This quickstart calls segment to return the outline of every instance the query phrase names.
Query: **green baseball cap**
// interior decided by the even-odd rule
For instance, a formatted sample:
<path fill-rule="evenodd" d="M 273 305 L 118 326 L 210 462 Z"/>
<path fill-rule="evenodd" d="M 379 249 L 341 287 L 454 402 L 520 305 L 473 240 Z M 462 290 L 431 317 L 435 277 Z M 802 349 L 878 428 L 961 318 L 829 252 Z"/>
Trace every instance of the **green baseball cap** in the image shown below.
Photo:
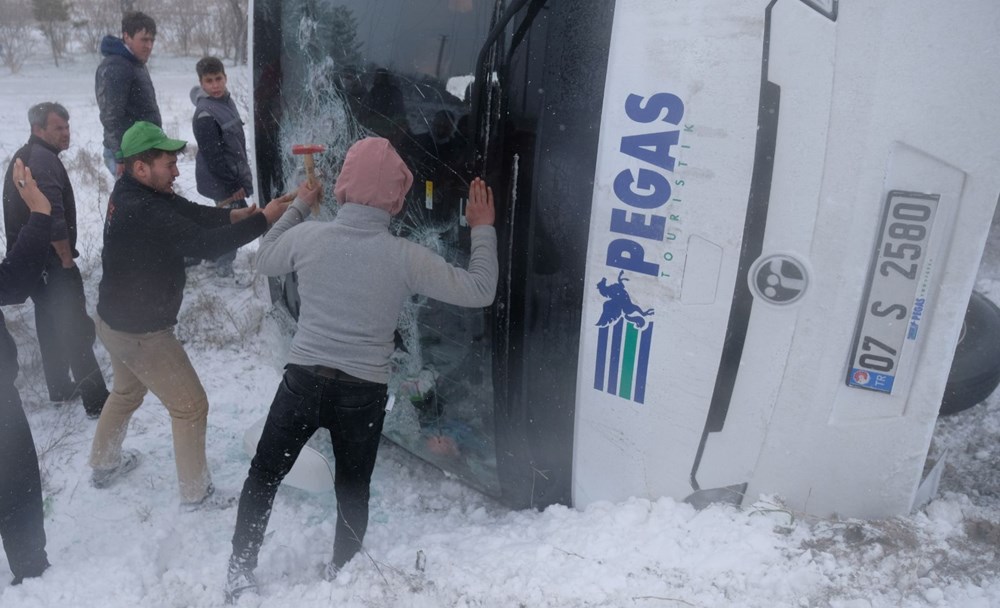
<path fill-rule="evenodd" d="M 125 132 L 122 138 L 120 149 L 116 154 L 116 158 L 123 159 L 153 149 L 161 150 L 169 152 L 176 152 L 182 149 L 187 145 L 186 141 L 168 138 L 161 128 L 152 123 L 145 121 L 137 121 Z"/>

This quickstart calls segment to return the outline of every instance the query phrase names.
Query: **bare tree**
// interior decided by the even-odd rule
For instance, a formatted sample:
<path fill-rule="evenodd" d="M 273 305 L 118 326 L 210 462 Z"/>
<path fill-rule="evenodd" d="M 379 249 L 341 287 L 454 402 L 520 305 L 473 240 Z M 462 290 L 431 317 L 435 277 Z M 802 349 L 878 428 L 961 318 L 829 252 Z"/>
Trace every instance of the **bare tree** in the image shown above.
<path fill-rule="evenodd" d="M 35 40 L 31 33 L 33 22 L 31 6 L 29 0 L 3 0 L 0 4 L 0 62 L 13 73 L 19 72 L 24 62 L 33 52 Z"/>
<path fill-rule="evenodd" d="M 246 63 L 247 9 L 247 0 L 165 0 L 154 16 L 163 32 L 162 42 L 180 55 L 187 55 L 194 53 L 217 54 L 227 58 L 232 56 L 236 63 Z"/>
<path fill-rule="evenodd" d="M 199 50 L 202 56 L 206 56 L 214 54 L 215 49 L 219 47 L 221 38 L 219 28 L 219 17 L 216 10 L 209 17 L 198 22 L 195 26 L 194 30 L 191 34 L 191 41 Z"/>
<path fill-rule="evenodd" d="M 157 21 L 159 31 L 164 32 L 163 36 L 157 36 L 158 40 L 162 39 L 165 44 L 181 55 L 191 55 L 191 48 L 195 43 L 196 31 L 198 27 L 211 19 L 210 8 L 213 0 L 168 0 L 154 17 Z"/>
<path fill-rule="evenodd" d="M 65 0 L 32 0 L 33 14 L 43 34 L 49 43 L 55 65 L 59 66 L 59 60 L 65 51 L 68 38 L 69 24 L 69 3 Z"/>
<path fill-rule="evenodd" d="M 75 2 L 71 7 L 71 15 L 77 38 L 86 51 L 95 53 L 99 51 L 101 41 L 106 34 L 118 35 L 120 31 L 121 11 L 120 0 L 88 0 Z"/>
<path fill-rule="evenodd" d="M 234 62 L 240 64 L 245 64 L 247 61 L 247 44 L 248 0 L 226 0 L 229 7 L 229 19 L 224 20 L 224 30 L 234 47 Z"/>

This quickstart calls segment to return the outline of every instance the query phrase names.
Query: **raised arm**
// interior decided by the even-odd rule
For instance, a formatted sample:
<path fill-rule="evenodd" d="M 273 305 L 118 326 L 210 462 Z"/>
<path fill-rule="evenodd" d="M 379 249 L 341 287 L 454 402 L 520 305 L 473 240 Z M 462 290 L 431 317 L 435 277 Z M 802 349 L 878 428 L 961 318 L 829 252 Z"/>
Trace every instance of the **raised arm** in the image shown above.
<path fill-rule="evenodd" d="M 489 306 L 495 297 L 498 276 L 497 241 L 494 227 L 495 211 L 492 190 L 479 178 L 475 178 L 470 186 L 470 194 L 465 217 L 471 228 L 471 254 L 467 270 L 451 265 L 439 255 L 425 248 L 414 245 L 414 254 L 409 257 L 409 274 L 413 291 L 450 304 L 471 307 Z"/>
<path fill-rule="evenodd" d="M 281 237 L 293 227 L 303 222 L 309 215 L 312 210 L 317 209 L 322 200 L 322 184 L 317 182 L 313 188 L 309 188 L 308 183 L 304 181 L 299 187 L 289 208 L 263 237 L 259 245 L 256 260 L 258 274 L 269 276 L 279 276 L 293 271 L 293 240 Z M 276 202 L 272 201 L 268 206 Z"/>
<path fill-rule="evenodd" d="M 12 175 L 15 186 L 31 212 L 28 222 L 21 230 L 14 247 L 0 264 L 0 305 L 14 304 L 24 302 L 41 275 L 47 255 L 51 230 L 51 207 L 48 201 L 38 188 L 28 169 L 19 158 L 15 163 Z"/>

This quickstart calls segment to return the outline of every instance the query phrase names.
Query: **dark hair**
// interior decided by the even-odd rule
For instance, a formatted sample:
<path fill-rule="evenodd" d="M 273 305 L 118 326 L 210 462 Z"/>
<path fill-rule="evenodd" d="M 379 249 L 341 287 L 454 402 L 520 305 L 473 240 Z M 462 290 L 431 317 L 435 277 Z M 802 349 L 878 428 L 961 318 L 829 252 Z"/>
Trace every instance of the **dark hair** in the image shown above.
<path fill-rule="evenodd" d="M 122 33 L 126 34 L 130 37 L 134 37 L 138 32 L 144 30 L 151 35 L 155 37 L 156 33 L 156 25 L 154 20 L 148 15 L 139 11 L 125 13 L 122 19 Z"/>
<path fill-rule="evenodd" d="M 69 114 L 65 107 L 58 103 L 54 102 L 42 102 L 31 107 L 28 111 L 28 116 L 29 124 L 32 128 L 37 127 L 44 129 L 47 126 L 49 114 L 55 113 L 64 120 L 69 120 Z"/>
<path fill-rule="evenodd" d="M 125 171 L 128 175 L 132 175 L 132 169 L 135 162 L 140 161 L 148 165 L 151 165 L 160 157 L 167 154 L 176 154 L 181 151 L 173 152 L 169 152 L 153 148 L 133 155 L 125 158 L 123 162 Z"/>
<path fill-rule="evenodd" d="M 198 61 L 196 65 L 196 71 L 199 78 L 200 79 L 209 74 L 225 74 L 224 66 L 221 60 L 213 56 L 206 56 Z"/>

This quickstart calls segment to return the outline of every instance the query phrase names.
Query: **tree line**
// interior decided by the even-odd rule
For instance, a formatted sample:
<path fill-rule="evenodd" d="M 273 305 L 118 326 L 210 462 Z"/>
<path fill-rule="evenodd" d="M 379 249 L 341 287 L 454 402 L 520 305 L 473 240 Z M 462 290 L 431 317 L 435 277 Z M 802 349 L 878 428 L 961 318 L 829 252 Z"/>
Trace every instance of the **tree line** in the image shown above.
<path fill-rule="evenodd" d="M 19 72 L 27 59 L 41 52 L 49 54 L 56 66 L 66 54 L 78 52 L 98 53 L 101 41 L 106 34 L 121 35 L 120 26 L 123 11 L 142 10 L 154 18 L 157 24 L 157 50 L 184 56 L 217 55 L 234 63 L 245 63 L 247 58 L 247 0 L 166 0 L 148 1 L 126 0 L 4 0 L 0 4 L 0 63 L 13 73 Z"/>

